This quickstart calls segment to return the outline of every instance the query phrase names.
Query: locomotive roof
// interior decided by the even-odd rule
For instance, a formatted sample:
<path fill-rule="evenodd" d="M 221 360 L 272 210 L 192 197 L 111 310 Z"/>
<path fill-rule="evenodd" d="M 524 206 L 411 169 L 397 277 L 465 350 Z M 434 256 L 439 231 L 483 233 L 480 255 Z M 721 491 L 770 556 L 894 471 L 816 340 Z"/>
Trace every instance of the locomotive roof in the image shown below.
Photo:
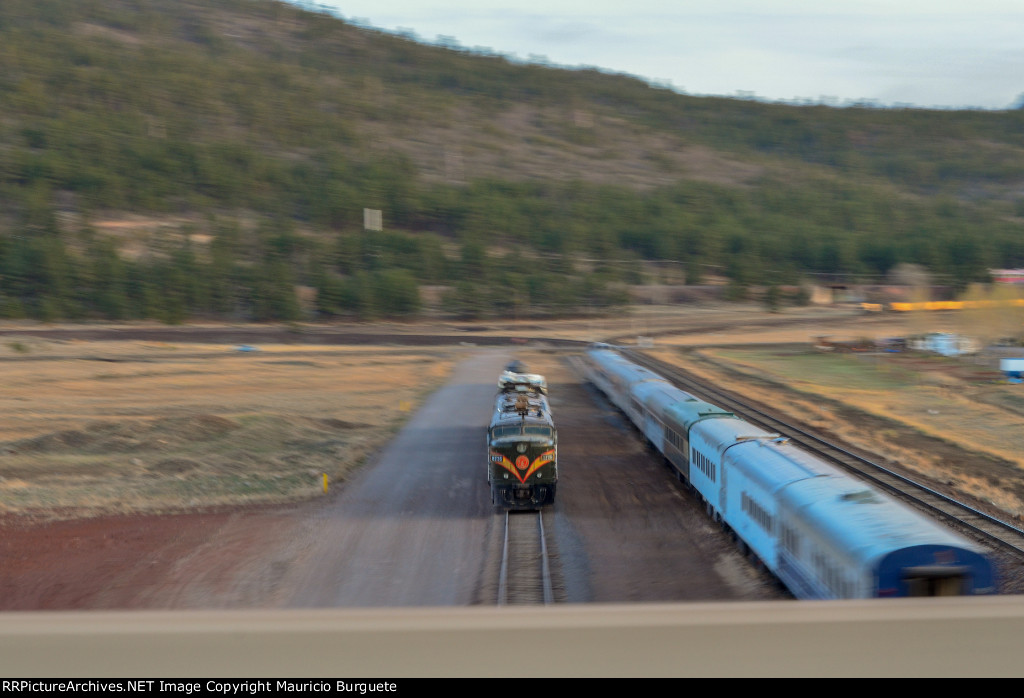
<path fill-rule="evenodd" d="M 543 422 L 548 423 L 553 423 L 553 420 L 549 412 L 538 409 L 530 409 L 525 415 L 517 411 L 513 410 L 495 411 L 491 421 L 492 424 L 526 421 L 533 423 Z"/>
<path fill-rule="evenodd" d="M 531 374 L 523 372 L 517 372 L 506 370 L 499 377 L 498 386 L 501 391 L 530 391 L 547 393 L 547 385 L 545 377 L 539 374 Z"/>
<path fill-rule="evenodd" d="M 547 426 L 554 429 L 554 422 L 549 412 L 545 411 L 541 412 L 530 411 L 525 417 L 521 415 L 516 411 L 507 412 L 500 412 L 496 411 L 492 417 L 489 428 L 500 426 L 533 425 Z"/>
<path fill-rule="evenodd" d="M 531 415 L 550 415 L 551 409 L 548 404 L 547 400 L 528 400 L 518 403 L 514 400 L 499 400 L 495 405 L 495 412 L 499 415 L 518 415 L 521 408 L 520 405 L 524 405 L 525 411 Z"/>
<path fill-rule="evenodd" d="M 546 412 L 549 408 L 548 401 L 544 394 L 537 392 L 510 392 L 506 393 L 502 392 L 497 394 L 495 404 L 496 409 L 503 409 L 507 406 L 514 405 L 519 401 L 524 399 L 530 405 L 540 405 Z"/>
<path fill-rule="evenodd" d="M 495 403 L 495 410 L 490 425 L 492 427 L 501 424 L 509 425 L 522 423 L 541 424 L 552 427 L 554 426 L 547 398 L 539 392 L 523 393 L 509 392 L 511 393 L 498 393 Z M 522 415 L 517 408 L 517 402 L 525 397 L 526 414 Z"/>

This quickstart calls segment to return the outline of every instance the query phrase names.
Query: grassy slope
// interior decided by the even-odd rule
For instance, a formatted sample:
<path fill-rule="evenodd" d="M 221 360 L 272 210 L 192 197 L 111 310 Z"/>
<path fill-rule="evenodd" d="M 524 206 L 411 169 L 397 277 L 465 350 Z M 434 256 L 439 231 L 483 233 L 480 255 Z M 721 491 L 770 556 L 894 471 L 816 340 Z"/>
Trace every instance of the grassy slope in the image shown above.
<path fill-rule="evenodd" d="M 157 1 L 153 0 L 9 0 L 0 9 L 0 90 L 5 108 L 1 124 L 0 229 L 35 234 L 81 221 L 124 221 L 127 213 L 151 215 L 172 224 L 157 231 L 117 228 L 121 249 L 158 249 L 173 232 L 208 233 L 210 216 L 294 221 L 308 233 L 360 229 L 363 207 L 383 208 L 387 227 L 562 252 L 640 255 L 681 259 L 687 255 L 739 278 L 767 253 L 781 259 L 780 269 L 883 272 L 897 261 L 917 261 L 964 280 L 991 264 L 1024 262 L 1024 246 L 1016 245 L 1024 212 L 1024 119 L 1020 112 L 940 112 L 792 106 L 680 95 L 627 76 L 513 63 L 504 58 L 428 46 L 266 0 Z"/>

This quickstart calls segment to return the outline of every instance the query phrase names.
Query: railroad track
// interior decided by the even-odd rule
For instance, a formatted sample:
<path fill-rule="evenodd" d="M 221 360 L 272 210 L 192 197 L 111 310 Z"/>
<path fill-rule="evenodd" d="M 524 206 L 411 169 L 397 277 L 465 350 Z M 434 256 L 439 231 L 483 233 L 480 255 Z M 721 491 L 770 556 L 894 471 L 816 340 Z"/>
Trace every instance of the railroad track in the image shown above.
<path fill-rule="evenodd" d="M 683 370 L 636 351 L 620 350 L 630 359 L 656 372 L 679 387 L 709 402 L 731 411 L 744 419 L 765 429 L 789 438 L 794 444 L 864 479 L 912 505 L 942 519 L 1024 562 L 1024 531 L 1008 523 L 893 471 L 871 460 L 831 443 L 799 426 L 787 423 L 732 394 L 699 381 Z"/>
<path fill-rule="evenodd" d="M 545 537 L 542 511 L 530 512 L 505 512 L 505 531 L 497 601 L 498 605 L 521 605 L 552 604 L 554 600 L 547 546 Z"/>

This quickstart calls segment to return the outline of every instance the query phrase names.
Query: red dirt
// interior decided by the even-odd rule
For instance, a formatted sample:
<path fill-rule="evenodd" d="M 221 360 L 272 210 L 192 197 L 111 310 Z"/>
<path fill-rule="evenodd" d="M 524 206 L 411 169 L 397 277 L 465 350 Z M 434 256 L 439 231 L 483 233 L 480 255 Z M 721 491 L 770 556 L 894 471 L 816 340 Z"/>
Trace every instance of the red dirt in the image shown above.
<path fill-rule="evenodd" d="M 117 516 L 39 523 L 27 517 L 5 517 L 0 522 L 0 610 L 78 610 L 232 606 L 237 593 L 220 582 L 234 576 L 228 573 L 257 556 L 269 536 L 288 530 L 295 508 L 283 508 L 162 515 Z M 251 606 L 268 603 L 270 594 L 261 594 L 266 598 L 248 598 L 243 601 Z"/>

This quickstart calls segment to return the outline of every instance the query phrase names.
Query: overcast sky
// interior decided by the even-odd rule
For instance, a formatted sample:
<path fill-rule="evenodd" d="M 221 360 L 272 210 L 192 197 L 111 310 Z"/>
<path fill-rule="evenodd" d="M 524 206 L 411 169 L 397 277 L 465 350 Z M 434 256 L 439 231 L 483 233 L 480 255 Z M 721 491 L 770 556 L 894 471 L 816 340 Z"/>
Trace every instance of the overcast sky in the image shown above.
<path fill-rule="evenodd" d="M 333 7 L 341 17 L 386 30 L 410 30 L 423 40 L 434 44 L 439 36 L 452 37 L 465 48 L 483 47 L 524 60 L 538 55 L 562 67 L 592 66 L 664 83 L 689 94 L 733 96 L 750 93 L 764 99 L 851 102 L 865 99 L 884 105 L 907 104 L 923 107 L 1004 109 L 1016 105 L 1024 90 L 1024 0 L 643 0 L 316 0 L 316 4 Z"/>

